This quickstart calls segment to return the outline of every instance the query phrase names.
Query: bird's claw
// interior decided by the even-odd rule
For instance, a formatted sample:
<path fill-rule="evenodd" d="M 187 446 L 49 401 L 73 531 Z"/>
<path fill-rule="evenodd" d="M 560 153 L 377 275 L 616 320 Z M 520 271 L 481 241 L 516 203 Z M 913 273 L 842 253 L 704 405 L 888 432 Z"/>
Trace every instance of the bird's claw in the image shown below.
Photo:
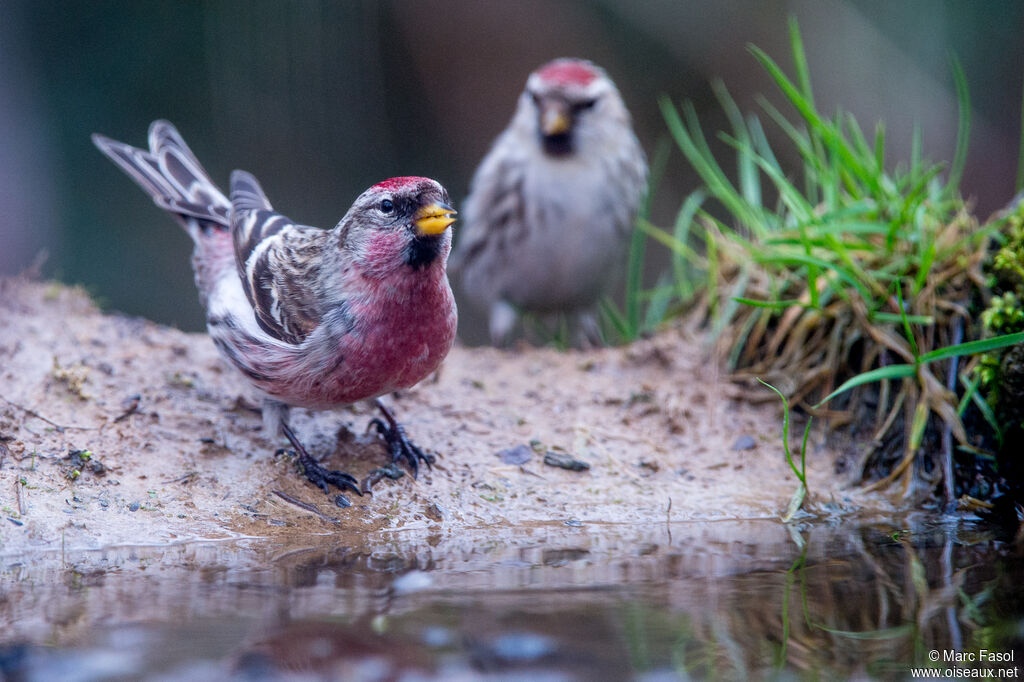
<path fill-rule="evenodd" d="M 391 455 L 392 465 L 404 460 L 411 472 L 414 479 L 418 479 L 419 467 L 419 462 L 424 461 L 430 469 L 435 460 L 434 456 L 424 451 L 408 439 L 403 428 L 400 424 L 389 425 L 379 418 L 375 418 L 370 423 L 382 436 L 388 446 Z"/>
<path fill-rule="evenodd" d="M 316 485 L 326 494 L 330 493 L 330 484 L 335 486 L 342 491 L 347 489 L 361 496 L 363 493 L 356 478 L 348 473 L 336 470 L 328 470 L 316 461 L 306 450 L 298 440 L 291 428 L 286 424 L 282 424 L 282 430 L 297 454 L 298 462 L 308 480 Z"/>
<path fill-rule="evenodd" d="M 334 485 L 340 490 L 348 489 L 361 496 L 363 493 L 356 478 L 345 472 L 327 469 L 315 461 L 312 457 L 305 453 L 300 453 L 298 461 L 301 466 L 307 479 L 316 485 L 326 494 L 330 494 L 330 485 Z"/>
<path fill-rule="evenodd" d="M 371 420 L 369 425 L 376 428 L 388 446 L 393 464 L 397 464 L 401 459 L 405 461 L 414 479 L 418 478 L 419 464 L 422 460 L 430 469 L 436 459 L 434 455 L 427 453 L 409 440 L 402 425 L 398 423 L 388 409 L 378 400 L 375 404 L 381 412 L 384 418 L 375 418 Z"/>

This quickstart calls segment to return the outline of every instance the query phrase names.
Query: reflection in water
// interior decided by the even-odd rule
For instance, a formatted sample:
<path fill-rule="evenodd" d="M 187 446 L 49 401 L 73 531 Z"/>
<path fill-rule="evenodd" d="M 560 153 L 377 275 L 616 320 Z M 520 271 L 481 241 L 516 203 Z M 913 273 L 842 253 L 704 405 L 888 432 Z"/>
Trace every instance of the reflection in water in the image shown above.
<path fill-rule="evenodd" d="M 1024 564 L 1016 547 L 985 531 L 958 524 L 909 523 L 794 530 L 770 521 L 640 527 L 611 526 L 504 528 L 421 536 L 408 533 L 316 538 L 316 546 L 285 548 L 265 542 L 193 545 L 159 549 L 120 548 L 71 556 L 0 557 L 0 680 L 180 679 L 509 679 L 654 680 L 683 678 L 752 679 L 784 677 L 910 677 L 911 666 L 932 666 L 928 652 L 950 650 L 1009 652 L 1021 643 L 1024 625 L 1021 585 Z"/>

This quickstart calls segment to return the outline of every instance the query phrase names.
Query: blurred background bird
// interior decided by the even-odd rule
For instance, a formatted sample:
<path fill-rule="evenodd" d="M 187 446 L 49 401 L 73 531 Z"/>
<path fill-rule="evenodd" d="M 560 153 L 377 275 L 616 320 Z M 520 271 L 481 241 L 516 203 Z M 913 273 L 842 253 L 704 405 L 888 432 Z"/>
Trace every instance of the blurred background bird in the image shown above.
<path fill-rule="evenodd" d="M 255 177 L 243 170 L 232 173 L 230 200 L 216 187 L 173 125 L 157 120 L 150 126 L 148 151 L 94 134 L 94 144 L 152 197 L 156 204 L 176 217 L 194 242 L 193 268 L 210 336 L 223 357 L 246 377 L 262 394 L 264 423 L 272 439 L 281 431 L 295 449 L 307 478 L 328 493 L 330 484 L 361 494 L 367 487 L 345 472 L 327 470 L 306 451 L 288 424 L 290 406 L 324 409 L 372 398 L 414 385 L 436 369 L 452 347 L 456 330 L 456 308 L 445 270 L 454 219 L 446 190 L 433 179 L 401 176 L 375 184 L 360 195 L 335 228 L 328 230 L 297 224 L 274 210 Z M 378 401 L 384 420 L 374 420 L 395 461 L 403 459 L 415 475 L 421 460 L 429 464 L 432 458 L 410 442 L 390 412 Z"/>
<path fill-rule="evenodd" d="M 630 115 L 614 83 L 601 68 L 586 60 L 565 58 L 549 62 L 530 74 L 509 125 L 503 130 L 475 172 L 464 207 L 464 228 L 451 263 L 467 298 L 489 310 L 489 333 L 495 346 L 507 342 L 522 312 L 548 316 L 563 312 L 573 318 L 574 332 L 579 339 L 596 344 L 601 338 L 595 307 L 601 296 L 608 292 L 626 261 L 626 244 L 646 186 L 647 162 L 633 129 Z"/>

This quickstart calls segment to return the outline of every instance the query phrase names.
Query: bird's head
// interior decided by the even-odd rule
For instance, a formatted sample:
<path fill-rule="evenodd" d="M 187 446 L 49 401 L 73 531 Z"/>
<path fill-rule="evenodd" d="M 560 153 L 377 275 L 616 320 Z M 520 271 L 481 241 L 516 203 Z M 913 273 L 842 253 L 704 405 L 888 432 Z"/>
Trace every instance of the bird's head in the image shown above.
<path fill-rule="evenodd" d="M 455 220 L 455 211 L 451 206 L 447 191 L 436 180 L 420 177 L 395 177 L 373 185 L 359 196 L 338 226 L 343 248 L 349 250 L 355 260 L 368 274 L 377 273 L 381 276 L 406 268 L 419 270 L 436 265 L 443 269 L 451 248 L 451 232 L 448 228 Z"/>
<path fill-rule="evenodd" d="M 530 75 L 519 104 L 518 117 L 522 124 L 531 128 L 536 136 L 544 153 L 551 157 L 567 157 L 577 153 L 581 145 L 589 145 L 588 138 L 600 137 L 610 122 L 624 121 L 628 124 L 629 116 L 615 86 L 602 69 L 588 60 L 563 58 L 545 64 Z"/>

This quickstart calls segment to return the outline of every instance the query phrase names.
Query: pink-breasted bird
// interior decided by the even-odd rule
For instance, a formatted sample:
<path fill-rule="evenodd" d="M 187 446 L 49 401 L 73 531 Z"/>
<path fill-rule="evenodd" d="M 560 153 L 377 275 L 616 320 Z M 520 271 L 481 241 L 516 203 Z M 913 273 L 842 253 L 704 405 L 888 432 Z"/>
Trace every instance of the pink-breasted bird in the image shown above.
<path fill-rule="evenodd" d="M 280 430 L 292 444 L 308 479 L 328 493 L 330 484 L 362 494 L 356 479 L 345 472 L 325 470 L 303 447 L 287 423 L 290 406 L 324 409 L 373 398 L 416 384 L 436 370 L 450 349 L 456 335 L 457 311 L 446 273 L 454 217 L 445 188 L 431 178 L 397 177 L 374 185 L 361 194 L 335 228 L 328 230 L 301 225 L 274 211 L 254 176 L 238 169 L 231 175 L 230 200 L 216 187 L 175 128 L 164 120 L 150 125 L 148 151 L 93 134 L 94 144 L 182 224 L 194 242 L 192 263 L 211 338 L 223 356 L 262 393 L 264 424 L 272 438 Z M 404 459 L 415 476 L 420 460 L 429 464 L 432 458 L 410 442 L 389 411 L 377 400 L 386 421 L 373 420 L 389 447 L 393 461 Z"/>
<path fill-rule="evenodd" d="M 452 269 L 470 300 L 489 309 L 491 341 L 500 345 L 513 329 L 521 311 L 540 314 L 567 313 L 578 317 L 591 340 L 598 334 L 593 308 L 625 263 L 625 246 L 646 187 L 647 159 L 634 133 L 629 112 L 613 82 L 601 68 L 586 60 L 565 58 L 549 62 L 530 74 L 510 123 L 499 136 L 475 172 L 463 210 L 461 237 L 452 256 Z"/>

